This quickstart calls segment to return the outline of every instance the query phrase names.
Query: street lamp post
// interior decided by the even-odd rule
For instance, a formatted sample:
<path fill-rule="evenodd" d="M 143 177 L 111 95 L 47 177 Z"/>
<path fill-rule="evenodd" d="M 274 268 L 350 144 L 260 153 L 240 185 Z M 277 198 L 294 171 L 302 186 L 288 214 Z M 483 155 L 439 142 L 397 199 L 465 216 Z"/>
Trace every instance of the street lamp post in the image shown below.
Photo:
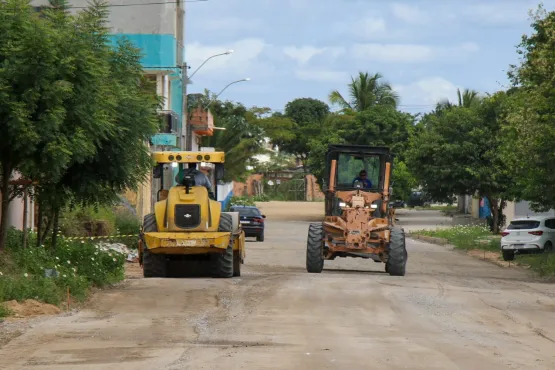
<path fill-rule="evenodd" d="M 192 150 L 192 135 L 187 125 L 188 120 L 187 99 L 187 85 L 191 83 L 191 79 L 206 62 L 213 58 L 220 56 L 232 54 L 235 50 L 228 50 L 226 52 L 210 56 L 189 76 L 187 75 L 187 71 L 189 67 L 186 62 L 182 66 L 182 120 L 180 138 L 180 150 Z"/>
<path fill-rule="evenodd" d="M 219 96 L 230 86 L 237 83 L 243 82 L 250 81 L 250 78 L 245 78 L 240 80 L 234 81 L 225 86 L 219 93 L 215 95 L 213 99 L 211 99 L 209 104 L 206 105 L 205 109 L 209 109 L 208 108 L 212 103 L 213 102 L 218 99 Z"/>

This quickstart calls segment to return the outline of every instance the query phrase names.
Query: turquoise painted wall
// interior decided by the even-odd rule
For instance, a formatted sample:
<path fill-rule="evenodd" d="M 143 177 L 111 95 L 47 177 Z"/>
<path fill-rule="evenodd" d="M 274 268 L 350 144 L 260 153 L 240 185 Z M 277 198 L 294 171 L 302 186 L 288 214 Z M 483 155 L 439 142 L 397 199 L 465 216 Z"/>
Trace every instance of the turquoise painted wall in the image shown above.
<path fill-rule="evenodd" d="M 118 39 L 122 38 L 126 38 L 130 41 L 137 47 L 141 49 L 143 54 L 142 61 L 143 66 L 147 68 L 164 67 L 172 67 L 176 66 L 176 53 L 177 41 L 173 34 L 117 34 L 109 36 L 113 45 L 117 44 Z"/>

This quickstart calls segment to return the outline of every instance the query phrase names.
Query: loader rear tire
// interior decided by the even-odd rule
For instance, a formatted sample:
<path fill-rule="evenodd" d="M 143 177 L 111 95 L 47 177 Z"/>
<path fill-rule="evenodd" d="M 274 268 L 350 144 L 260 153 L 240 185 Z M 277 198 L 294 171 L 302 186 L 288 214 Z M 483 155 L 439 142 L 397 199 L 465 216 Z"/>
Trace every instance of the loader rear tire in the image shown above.
<path fill-rule="evenodd" d="M 143 275 L 145 278 L 166 277 L 167 275 L 167 262 L 166 255 L 162 254 L 154 254 L 149 251 L 146 244 L 147 243 L 143 243 Z M 158 230 L 155 216 L 152 212 L 144 217 L 143 228 L 144 232 L 157 232 Z"/>
<path fill-rule="evenodd" d="M 408 255 L 406 248 L 406 243 L 405 234 L 403 229 L 398 227 L 394 227 L 390 235 L 389 252 L 388 260 L 386 263 L 385 271 L 392 276 L 405 276 L 406 270 L 406 266 Z"/>
<path fill-rule="evenodd" d="M 308 273 L 321 273 L 323 269 L 324 265 L 323 246 L 323 225 L 314 223 L 309 226 L 307 241 L 306 268 Z"/>
<path fill-rule="evenodd" d="M 213 278 L 229 278 L 233 277 L 234 273 L 234 262 L 233 243 L 233 239 L 231 236 L 229 242 L 227 249 L 222 253 L 216 253 L 212 254 L 213 260 Z M 233 222 L 231 214 L 222 213 L 220 217 L 220 222 L 218 230 L 221 232 L 233 232 Z"/>
<path fill-rule="evenodd" d="M 241 256 L 239 251 L 234 251 L 233 268 L 233 276 L 236 277 L 240 277 L 241 275 Z"/>

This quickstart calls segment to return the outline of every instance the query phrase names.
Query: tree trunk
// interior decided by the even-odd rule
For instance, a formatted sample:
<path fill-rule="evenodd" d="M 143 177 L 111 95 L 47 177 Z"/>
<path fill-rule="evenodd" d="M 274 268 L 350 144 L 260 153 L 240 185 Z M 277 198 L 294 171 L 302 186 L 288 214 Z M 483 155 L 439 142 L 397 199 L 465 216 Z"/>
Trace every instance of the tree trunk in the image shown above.
<path fill-rule="evenodd" d="M 8 215 L 8 209 L 10 201 L 9 187 L 9 183 L 12 173 L 12 167 L 10 163 L 2 163 L 2 170 L 1 187 L 0 191 L 2 196 L 0 216 L 0 252 L 3 251 L 6 241 L 7 237 Z"/>
<path fill-rule="evenodd" d="M 53 232 L 51 242 L 52 240 L 51 248 L 55 249 L 56 247 L 58 233 L 59 225 L 59 208 L 55 208 L 53 212 L 53 217 L 52 215 L 53 221 Z"/>
<path fill-rule="evenodd" d="M 39 202 L 37 197 L 38 205 L 38 213 L 37 220 L 38 218 L 37 225 L 37 232 L 36 247 L 40 247 L 40 242 L 42 235 L 42 230 L 43 220 L 42 221 L 43 214 L 43 208 L 41 202 Z"/>
<path fill-rule="evenodd" d="M 23 217 L 23 249 L 27 248 L 28 244 L 28 230 L 27 225 L 28 219 L 27 215 L 28 211 L 28 187 L 24 185 L 24 191 L 23 200 L 24 204 Z"/>
<path fill-rule="evenodd" d="M 499 200 L 496 198 L 490 198 L 488 195 L 488 198 L 490 202 L 493 215 L 492 220 L 492 231 L 495 236 L 499 233 Z"/>

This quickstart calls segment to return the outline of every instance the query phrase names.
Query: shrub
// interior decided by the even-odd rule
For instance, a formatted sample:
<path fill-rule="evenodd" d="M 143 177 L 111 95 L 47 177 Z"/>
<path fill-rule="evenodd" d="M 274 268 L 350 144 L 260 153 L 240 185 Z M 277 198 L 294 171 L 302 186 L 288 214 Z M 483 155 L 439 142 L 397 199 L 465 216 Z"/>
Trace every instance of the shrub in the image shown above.
<path fill-rule="evenodd" d="M 70 241 L 61 237 L 55 250 L 47 246 L 21 248 L 21 244 L 22 232 L 11 228 L 8 234 L 9 243 L 4 253 L 0 255 L 0 301 L 34 299 L 53 304 L 58 304 L 65 299 L 68 287 L 71 295 L 78 300 L 85 300 L 90 286 L 101 287 L 123 280 L 124 276 L 125 255 L 115 251 L 105 250 L 89 241 Z M 35 235 L 31 233 L 30 237 L 32 246 Z"/>

